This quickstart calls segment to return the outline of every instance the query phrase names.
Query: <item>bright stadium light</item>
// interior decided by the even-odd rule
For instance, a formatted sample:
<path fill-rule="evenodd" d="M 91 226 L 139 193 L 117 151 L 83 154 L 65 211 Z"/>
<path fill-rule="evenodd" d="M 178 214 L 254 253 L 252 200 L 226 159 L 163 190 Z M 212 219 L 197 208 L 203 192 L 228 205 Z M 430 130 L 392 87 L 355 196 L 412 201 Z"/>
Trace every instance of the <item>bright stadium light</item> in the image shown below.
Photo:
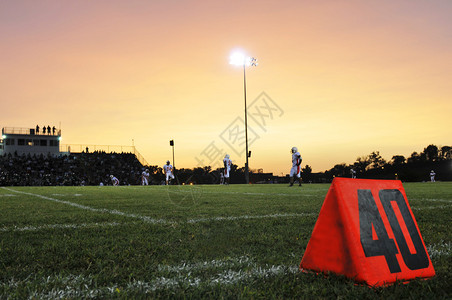
<path fill-rule="evenodd" d="M 246 56 L 243 52 L 239 51 L 236 51 L 232 53 L 230 57 L 230 64 L 238 66 L 257 66 L 257 59 L 255 58 Z"/>
<path fill-rule="evenodd" d="M 233 52 L 230 57 L 230 64 L 238 66 L 242 66 L 245 64 L 246 60 L 246 56 L 242 52 L 236 51 L 237 52 Z"/>
<path fill-rule="evenodd" d="M 246 70 L 245 72 L 247 66 L 257 66 L 257 59 L 255 58 L 246 56 L 243 52 L 239 51 L 234 51 L 230 57 L 230 64 L 238 66 L 243 66 L 244 86 L 244 92 L 245 114 L 245 131 L 246 153 L 245 174 L 245 178 L 247 185 L 249 182 L 249 160 L 250 152 L 248 149 L 248 142 L 247 119 L 247 112 L 246 89 Z"/>

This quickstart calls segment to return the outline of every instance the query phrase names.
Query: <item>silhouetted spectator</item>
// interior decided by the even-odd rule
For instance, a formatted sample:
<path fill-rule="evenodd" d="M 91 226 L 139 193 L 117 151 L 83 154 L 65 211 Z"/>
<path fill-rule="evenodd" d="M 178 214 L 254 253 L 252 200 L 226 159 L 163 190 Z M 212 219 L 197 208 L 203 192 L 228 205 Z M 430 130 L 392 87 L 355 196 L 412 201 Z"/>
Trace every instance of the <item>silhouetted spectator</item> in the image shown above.
<path fill-rule="evenodd" d="M 36 126 L 36 134 L 39 134 L 39 130 L 40 128 L 37 124 Z"/>
<path fill-rule="evenodd" d="M 46 128 L 47 127 L 43 126 L 43 134 L 47 133 L 46 132 Z"/>
<path fill-rule="evenodd" d="M 53 135 L 55 135 L 56 129 L 56 128 L 54 125 L 52 129 Z"/>
<path fill-rule="evenodd" d="M 52 134 L 51 133 L 51 127 L 49 126 L 47 127 L 48 135 Z"/>

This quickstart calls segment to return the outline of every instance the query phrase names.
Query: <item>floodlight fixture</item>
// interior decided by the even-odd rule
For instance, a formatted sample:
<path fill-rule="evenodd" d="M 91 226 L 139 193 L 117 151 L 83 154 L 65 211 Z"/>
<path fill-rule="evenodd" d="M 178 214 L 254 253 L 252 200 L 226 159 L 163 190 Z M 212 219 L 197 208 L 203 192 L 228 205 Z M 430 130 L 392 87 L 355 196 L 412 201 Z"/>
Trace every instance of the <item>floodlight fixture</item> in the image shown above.
<path fill-rule="evenodd" d="M 230 64 L 238 66 L 257 66 L 257 59 L 253 57 L 249 57 L 245 55 L 242 51 L 236 51 L 232 53 L 230 57 Z"/>
<path fill-rule="evenodd" d="M 258 65 L 257 60 L 256 58 L 252 57 L 248 57 L 247 60 L 247 66 L 256 66 Z"/>
<path fill-rule="evenodd" d="M 231 54 L 229 63 L 233 65 L 240 66 L 244 65 L 245 63 L 245 56 L 242 52 L 236 51 Z"/>

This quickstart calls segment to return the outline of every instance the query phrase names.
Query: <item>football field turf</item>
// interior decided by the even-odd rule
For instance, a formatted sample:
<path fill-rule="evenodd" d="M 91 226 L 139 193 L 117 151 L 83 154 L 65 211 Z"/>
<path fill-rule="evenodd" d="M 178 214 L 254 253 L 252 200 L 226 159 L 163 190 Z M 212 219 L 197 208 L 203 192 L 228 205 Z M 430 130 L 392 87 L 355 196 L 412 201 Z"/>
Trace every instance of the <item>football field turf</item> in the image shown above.
<path fill-rule="evenodd" d="M 178 186 L 60 187 L 0 187 L 0 299 L 107 298 L 268 298 L 348 298 L 352 299 L 411 298 L 450 299 L 452 295 L 451 221 L 452 213 L 452 182 L 438 182 L 436 183 L 404 183 L 407 196 L 436 271 L 436 277 L 429 280 L 416 280 L 408 284 L 397 284 L 384 288 L 369 288 L 344 277 L 333 275 L 326 276 L 300 272 L 298 268 L 330 184 L 306 184 L 302 187 L 282 185 Z"/>

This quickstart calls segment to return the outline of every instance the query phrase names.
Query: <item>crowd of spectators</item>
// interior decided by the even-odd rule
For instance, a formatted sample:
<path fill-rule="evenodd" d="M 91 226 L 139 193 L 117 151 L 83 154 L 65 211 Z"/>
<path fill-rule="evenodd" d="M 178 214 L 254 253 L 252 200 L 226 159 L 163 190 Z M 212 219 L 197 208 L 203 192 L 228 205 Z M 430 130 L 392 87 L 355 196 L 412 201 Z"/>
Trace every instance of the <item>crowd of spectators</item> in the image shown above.
<path fill-rule="evenodd" d="M 13 155 L 9 154 L 0 156 L 0 186 L 57 186 L 96 185 L 111 185 L 110 175 L 113 175 L 119 179 L 121 185 L 133 185 L 141 183 L 141 174 L 144 167 L 137 159 L 135 155 L 131 153 L 118 153 L 93 152 L 91 153 L 75 153 L 67 155 L 54 156 L 48 155 Z"/>

